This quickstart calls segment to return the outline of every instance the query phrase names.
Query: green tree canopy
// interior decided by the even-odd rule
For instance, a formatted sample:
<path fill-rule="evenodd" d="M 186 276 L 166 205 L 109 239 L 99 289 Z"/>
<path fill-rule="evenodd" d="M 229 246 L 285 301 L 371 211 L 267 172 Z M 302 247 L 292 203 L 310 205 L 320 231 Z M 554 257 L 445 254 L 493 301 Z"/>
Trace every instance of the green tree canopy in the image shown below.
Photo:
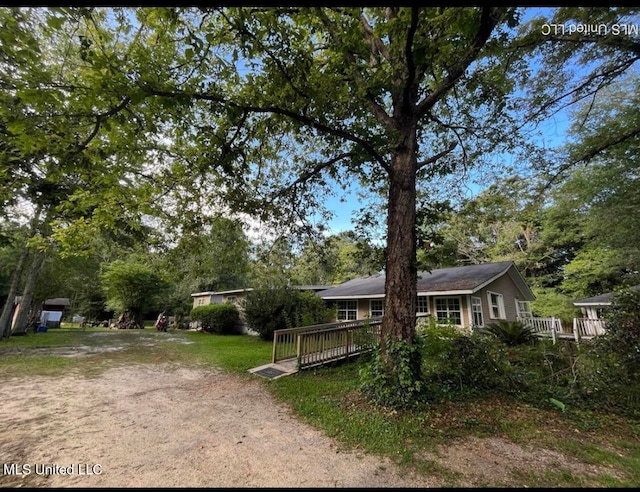
<path fill-rule="evenodd" d="M 148 266 L 135 260 L 117 260 L 107 265 L 101 276 L 101 284 L 107 299 L 107 307 L 121 314 L 121 320 L 127 322 L 133 322 L 135 328 L 143 328 L 144 317 L 145 312 L 159 307 L 163 296 L 168 288 L 168 282 Z"/>

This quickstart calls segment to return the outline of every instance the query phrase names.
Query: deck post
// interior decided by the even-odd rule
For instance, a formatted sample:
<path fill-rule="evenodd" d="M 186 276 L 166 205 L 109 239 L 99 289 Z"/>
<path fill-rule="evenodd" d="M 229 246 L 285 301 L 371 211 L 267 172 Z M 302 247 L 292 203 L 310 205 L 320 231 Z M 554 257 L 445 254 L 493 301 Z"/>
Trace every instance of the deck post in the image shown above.
<path fill-rule="evenodd" d="M 348 329 L 344 331 L 342 339 L 343 338 L 344 339 L 343 342 L 345 349 L 344 354 L 346 359 L 347 357 L 348 359 L 349 354 L 348 337 L 349 329 Z"/>
<path fill-rule="evenodd" d="M 277 338 L 277 334 L 274 334 L 272 352 L 272 363 L 276 363 L 276 356 Z"/>

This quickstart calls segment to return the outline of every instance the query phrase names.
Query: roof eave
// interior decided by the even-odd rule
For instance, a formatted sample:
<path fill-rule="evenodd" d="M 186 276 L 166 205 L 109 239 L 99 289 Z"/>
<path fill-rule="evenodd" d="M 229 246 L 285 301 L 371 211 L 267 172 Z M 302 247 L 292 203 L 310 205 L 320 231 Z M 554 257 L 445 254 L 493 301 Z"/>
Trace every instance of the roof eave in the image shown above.
<path fill-rule="evenodd" d="M 586 307 L 593 306 L 610 306 L 612 302 L 608 301 L 596 301 L 594 302 L 573 302 L 573 305 L 578 307 L 582 307 L 582 306 Z"/>

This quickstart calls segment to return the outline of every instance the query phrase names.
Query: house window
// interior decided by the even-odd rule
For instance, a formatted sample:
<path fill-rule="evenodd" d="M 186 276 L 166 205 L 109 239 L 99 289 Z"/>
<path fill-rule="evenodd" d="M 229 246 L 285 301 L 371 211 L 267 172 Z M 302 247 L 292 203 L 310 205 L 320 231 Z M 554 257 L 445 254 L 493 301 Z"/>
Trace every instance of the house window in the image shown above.
<path fill-rule="evenodd" d="M 357 300 L 348 300 L 346 301 L 337 301 L 337 319 L 340 321 L 357 320 Z"/>
<path fill-rule="evenodd" d="M 473 322 L 473 326 L 482 327 L 484 326 L 483 314 L 481 300 L 479 297 L 471 297 L 471 306 Z"/>
<path fill-rule="evenodd" d="M 197 305 L 200 306 L 204 305 L 204 299 L 202 298 L 198 298 L 197 301 Z"/>
<path fill-rule="evenodd" d="M 227 296 L 225 300 L 225 302 L 230 303 L 235 303 L 237 298 L 236 296 Z"/>
<path fill-rule="evenodd" d="M 428 302 L 428 297 L 426 296 L 419 296 L 417 297 L 416 308 L 416 313 L 421 314 L 425 314 L 429 313 Z"/>
<path fill-rule="evenodd" d="M 530 318 L 532 317 L 532 313 L 529 301 L 522 301 L 516 300 L 516 307 L 517 309 L 518 317 L 523 318 Z"/>
<path fill-rule="evenodd" d="M 447 297 L 443 298 L 436 298 L 435 301 L 436 315 L 437 321 L 445 323 L 447 322 L 451 322 L 456 325 L 462 325 L 462 320 L 460 304 L 460 299 L 456 297 Z"/>
<path fill-rule="evenodd" d="M 384 304 L 383 300 L 377 299 L 373 299 L 371 300 L 370 301 L 370 316 L 373 317 L 379 317 L 384 315 Z"/>
<path fill-rule="evenodd" d="M 490 314 L 491 319 L 506 319 L 503 296 L 504 295 L 492 292 L 488 292 L 488 299 Z"/>

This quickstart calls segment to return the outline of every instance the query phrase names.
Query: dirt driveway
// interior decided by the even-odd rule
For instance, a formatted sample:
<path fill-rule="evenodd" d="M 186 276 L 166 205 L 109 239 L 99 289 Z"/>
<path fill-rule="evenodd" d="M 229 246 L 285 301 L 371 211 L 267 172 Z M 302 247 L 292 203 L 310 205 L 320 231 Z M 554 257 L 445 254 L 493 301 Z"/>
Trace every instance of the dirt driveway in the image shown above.
<path fill-rule="evenodd" d="M 286 406 L 274 401 L 258 379 L 248 380 L 218 370 L 186 369 L 162 364 L 111 368 L 92 380 L 72 374 L 56 379 L 48 377 L 13 378 L 0 387 L 0 458 L 3 468 L 0 478 L 0 487 L 413 487 L 437 487 L 445 485 L 436 477 L 409 475 L 388 460 L 369 454 L 341 450 L 335 441 L 295 418 Z M 511 470 L 561 466 L 575 473 L 597 472 L 549 451 L 528 452 L 499 438 L 450 445 L 435 461 L 464 477 L 458 485 L 470 486 L 501 482 L 508 485 Z M 109 337 L 117 350 L 116 337 Z"/>

